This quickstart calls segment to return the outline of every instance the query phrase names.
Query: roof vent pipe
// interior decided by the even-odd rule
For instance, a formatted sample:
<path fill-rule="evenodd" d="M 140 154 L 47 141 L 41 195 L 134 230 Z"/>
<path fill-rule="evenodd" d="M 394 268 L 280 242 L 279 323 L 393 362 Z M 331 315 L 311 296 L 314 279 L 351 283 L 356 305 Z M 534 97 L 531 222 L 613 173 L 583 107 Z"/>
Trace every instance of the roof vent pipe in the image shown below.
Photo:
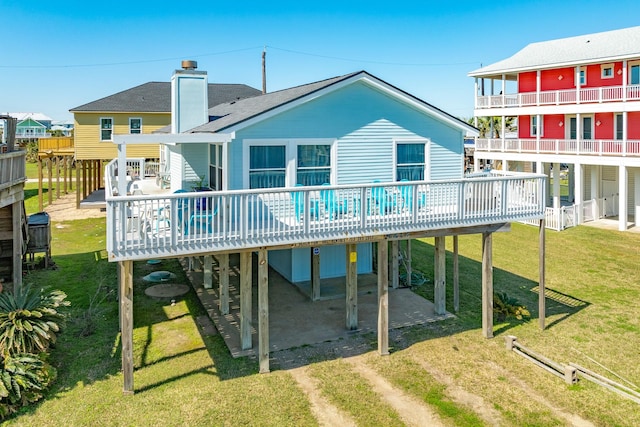
<path fill-rule="evenodd" d="M 181 63 L 182 68 L 185 70 L 193 70 L 197 69 L 197 61 L 191 60 L 182 60 Z"/>

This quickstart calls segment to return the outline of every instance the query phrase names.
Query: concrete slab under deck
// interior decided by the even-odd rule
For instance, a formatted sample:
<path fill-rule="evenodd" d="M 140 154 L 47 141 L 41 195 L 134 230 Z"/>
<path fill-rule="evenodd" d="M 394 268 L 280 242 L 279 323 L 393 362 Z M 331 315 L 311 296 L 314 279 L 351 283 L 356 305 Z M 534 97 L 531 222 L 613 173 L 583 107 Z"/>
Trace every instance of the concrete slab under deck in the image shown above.
<path fill-rule="evenodd" d="M 269 268 L 269 335 L 271 352 L 345 338 L 357 333 L 377 333 L 378 306 L 377 297 L 377 274 L 358 275 L 358 329 L 354 331 L 346 330 L 345 278 L 325 279 L 321 280 L 321 300 L 312 302 L 305 290 L 289 282 L 273 270 Z M 239 290 L 239 257 L 231 255 L 230 259 L 229 314 L 223 316 L 219 310 L 218 268 L 214 261 L 214 278 L 213 289 L 203 289 L 203 272 L 196 269 L 186 272 L 204 306 L 230 351 L 233 357 L 254 355 L 258 345 L 257 316 L 257 256 L 253 257 L 252 349 L 242 350 L 240 343 Z M 395 289 L 389 288 L 389 328 L 393 329 L 428 323 L 455 317 L 453 314 L 435 315 L 433 303 L 407 289 Z M 183 260 L 183 266 L 187 267 L 187 260 Z"/>

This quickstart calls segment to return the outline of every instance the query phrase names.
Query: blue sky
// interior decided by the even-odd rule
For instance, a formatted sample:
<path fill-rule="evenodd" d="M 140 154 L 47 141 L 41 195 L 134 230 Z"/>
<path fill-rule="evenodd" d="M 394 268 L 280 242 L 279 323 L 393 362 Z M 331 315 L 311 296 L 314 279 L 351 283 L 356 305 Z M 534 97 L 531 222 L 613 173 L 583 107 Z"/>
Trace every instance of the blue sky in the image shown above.
<path fill-rule="evenodd" d="M 168 81 L 182 59 L 196 59 L 200 70 L 208 71 L 209 82 L 242 83 L 261 89 L 261 51 L 267 46 L 267 90 L 274 91 L 356 71 L 364 70 L 458 117 L 471 117 L 473 113 L 473 79 L 467 76 L 468 72 L 510 56 L 529 43 L 639 25 L 637 0 L 604 3 L 590 0 L 491 2 L 467 1 L 450 2 L 410 1 L 342 1 L 326 0 L 321 2 L 287 1 L 152 1 L 116 0 L 96 2 L 90 0 L 28 1 L 0 0 L 0 112 L 41 112 L 57 120 L 72 119 L 69 109 L 149 81 Z"/>

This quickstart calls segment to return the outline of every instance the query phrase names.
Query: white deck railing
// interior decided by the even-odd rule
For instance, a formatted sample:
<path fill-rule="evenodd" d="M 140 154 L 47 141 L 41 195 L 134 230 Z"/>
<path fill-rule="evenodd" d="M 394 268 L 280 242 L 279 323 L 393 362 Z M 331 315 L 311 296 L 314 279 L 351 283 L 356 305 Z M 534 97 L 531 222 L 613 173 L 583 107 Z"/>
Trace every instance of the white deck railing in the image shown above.
<path fill-rule="evenodd" d="M 479 96 L 476 97 L 476 108 L 480 109 L 491 108 L 504 108 L 523 107 L 543 105 L 558 105 L 582 103 L 620 102 L 625 101 L 636 101 L 640 100 L 640 85 L 625 86 L 615 86 L 588 88 L 559 90 L 510 94 L 499 95 Z"/>
<path fill-rule="evenodd" d="M 452 181 L 414 182 L 398 182 L 381 184 L 303 187 L 215 192 L 190 192 L 175 194 L 147 196 L 113 196 L 107 190 L 107 250 L 111 261 L 146 259 L 157 257 L 180 256 L 265 247 L 291 247 L 348 242 L 369 241 L 381 236 L 455 227 L 494 224 L 540 218 L 544 211 L 544 176 L 529 174 L 488 174 L 483 176 Z M 334 202 L 322 195 L 326 191 L 333 192 Z"/>
<path fill-rule="evenodd" d="M 485 138 L 478 138 L 475 142 L 475 151 L 498 152 L 534 153 L 543 154 L 560 154 L 583 155 L 606 156 L 640 157 L 640 140 L 597 140 L 553 139 L 519 139 Z"/>

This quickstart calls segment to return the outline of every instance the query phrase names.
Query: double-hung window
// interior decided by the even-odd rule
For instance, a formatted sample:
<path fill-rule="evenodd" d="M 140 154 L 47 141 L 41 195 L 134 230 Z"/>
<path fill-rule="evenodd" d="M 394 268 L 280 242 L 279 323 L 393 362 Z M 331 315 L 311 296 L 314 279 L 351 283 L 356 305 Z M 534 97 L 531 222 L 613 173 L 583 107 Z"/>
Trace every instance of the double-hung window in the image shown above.
<path fill-rule="evenodd" d="M 425 179 L 425 171 L 426 157 L 425 159 L 426 146 L 424 142 L 418 142 L 414 143 L 396 143 L 396 181 L 405 180 L 416 181 Z"/>
<path fill-rule="evenodd" d="M 142 119 L 140 118 L 129 118 L 129 133 L 132 134 L 138 134 L 142 133 Z"/>
<path fill-rule="evenodd" d="M 214 190 L 218 191 L 222 190 L 223 169 L 222 162 L 222 145 L 215 145 L 211 144 L 213 145 L 209 145 L 209 187 Z"/>
<path fill-rule="evenodd" d="M 630 70 L 629 83 L 632 85 L 639 85 L 640 83 L 640 65 L 631 65 Z"/>
<path fill-rule="evenodd" d="M 251 189 L 256 188 L 273 188 L 285 186 L 286 170 L 286 145 L 264 145 L 262 146 L 249 146 L 249 186 Z"/>
<path fill-rule="evenodd" d="M 621 114 L 615 114 L 615 139 L 618 140 L 622 140 L 623 138 L 623 115 Z"/>
<path fill-rule="evenodd" d="M 112 141 L 113 122 L 113 118 L 108 118 L 102 117 L 104 118 L 100 118 L 100 141 Z"/>
<path fill-rule="evenodd" d="M 601 78 L 604 79 L 609 79 L 614 77 L 614 68 L 612 64 L 605 64 L 601 65 Z"/>
<path fill-rule="evenodd" d="M 296 183 L 306 186 L 319 185 L 326 183 L 330 183 L 331 165 L 331 145 L 297 145 L 297 162 Z"/>
<path fill-rule="evenodd" d="M 543 118 L 544 117 L 540 116 L 540 123 L 538 123 L 538 116 L 534 115 L 532 116 L 531 117 L 531 123 L 530 134 L 532 137 L 537 136 L 543 136 Z"/>

